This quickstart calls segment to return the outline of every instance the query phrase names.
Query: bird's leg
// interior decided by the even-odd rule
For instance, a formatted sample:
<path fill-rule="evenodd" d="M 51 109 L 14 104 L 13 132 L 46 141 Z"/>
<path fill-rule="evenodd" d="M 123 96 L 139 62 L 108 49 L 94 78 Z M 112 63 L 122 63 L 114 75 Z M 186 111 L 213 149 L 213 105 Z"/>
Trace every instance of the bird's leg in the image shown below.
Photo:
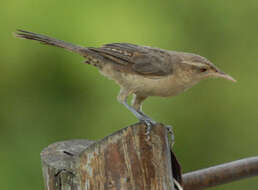
<path fill-rule="evenodd" d="M 124 89 L 121 89 L 120 93 L 118 97 L 118 101 L 123 104 L 126 108 L 134 114 L 139 120 L 144 122 L 147 126 L 147 132 L 146 134 L 148 135 L 150 131 L 152 125 L 156 123 L 155 121 L 154 121 L 150 118 L 145 115 L 141 115 L 143 114 L 139 112 L 140 111 L 136 109 L 132 106 L 128 105 L 127 100 L 127 99 L 130 94 L 130 92 Z"/>
<path fill-rule="evenodd" d="M 147 129 L 146 133 L 148 136 L 151 130 L 152 125 L 156 124 L 157 122 L 152 119 L 148 116 L 142 112 L 142 105 L 143 101 L 148 97 L 144 96 L 141 96 L 134 94 L 134 96 L 132 100 L 132 106 L 136 111 L 137 109 L 137 112 L 143 116 L 144 120 L 147 125 Z"/>
<path fill-rule="evenodd" d="M 132 107 L 145 118 L 145 120 L 149 121 L 151 125 L 147 125 L 148 127 L 146 133 L 147 134 L 149 134 L 151 129 L 151 126 L 157 123 L 157 122 L 153 120 L 142 111 L 142 105 L 143 101 L 147 98 L 146 96 L 142 96 L 136 95 L 134 93 L 134 97 L 132 101 Z M 170 134 L 171 138 L 171 144 L 173 147 L 174 141 L 174 133 L 172 128 L 173 127 L 169 125 L 165 125 L 165 126 Z"/>
<path fill-rule="evenodd" d="M 146 123 L 148 126 L 148 123 L 151 123 L 147 118 L 137 111 L 131 106 L 127 104 L 126 100 L 121 103 L 130 111 L 141 121 L 147 122 Z"/>
<path fill-rule="evenodd" d="M 132 107 L 139 113 L 147 119 L 151 121 L 152 121 L 153 124 L 157 123 L 153 120 L 142 111 L 142 105 L 143 101 L 148 97 L 136 95 L 134 94 L 132 101 Z"/>

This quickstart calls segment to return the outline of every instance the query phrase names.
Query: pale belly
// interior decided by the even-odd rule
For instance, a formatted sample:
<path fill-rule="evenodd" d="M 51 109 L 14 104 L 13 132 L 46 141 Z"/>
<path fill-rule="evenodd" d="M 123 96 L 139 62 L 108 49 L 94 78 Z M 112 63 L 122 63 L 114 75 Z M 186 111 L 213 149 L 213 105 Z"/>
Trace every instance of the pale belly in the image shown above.
<path fill-rule="evenodd" d="M 195 84 L 192 84 L 188 82 L 183 82 L 186 81 L 181 78 L 185 76 L 180 76 L 180 81 L 179 78 L 172 75 L 167 76 L 158 78 L 147 78 L 138 74 L 124 73 L 114 71 L 111 67 L 106 67 L 100 72 L 104 75 L 116 81 L 121 87 L 130 91 L 130 93 L 134 93 L 138 95 L 147 96 L 160 96 L 165 97 L 170 96 L 174 96 L 180 93 L 193 86 Z"/>

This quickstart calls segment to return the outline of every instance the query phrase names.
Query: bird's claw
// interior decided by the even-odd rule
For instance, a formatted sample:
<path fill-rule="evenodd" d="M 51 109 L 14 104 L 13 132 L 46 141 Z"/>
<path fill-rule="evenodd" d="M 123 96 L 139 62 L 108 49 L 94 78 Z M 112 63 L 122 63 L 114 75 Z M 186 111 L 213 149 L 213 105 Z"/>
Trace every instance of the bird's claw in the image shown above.
<path fill-rule="evenodd" d="M 156 121 L 153 120 L 142 112 L 140 111 L 137 112 L 141 115 L 138 117 L 139 120 L 145 123 L 147 127 L 145 135 L 146 134 L 148 137 L 150 134 L 150 133 L 152 126 L 156 124 Z"/>
<path fill-rule="evenodd" d="M 173 129 L 173 127 L 169 125 L 165 125 L 165 126 L 169 133 L 171 137 L 171 141 L 172 145 L 174 144 L 175 140 Z"/>
<path fill-rule="evenodd" d="M 156 122 L 149 119 L 143 119 L 145 120 L 141 120 L 146 124 L 147 127 L 145 135 L 149 136 L 152 128 L 152 126 L 156 124 Z"/>

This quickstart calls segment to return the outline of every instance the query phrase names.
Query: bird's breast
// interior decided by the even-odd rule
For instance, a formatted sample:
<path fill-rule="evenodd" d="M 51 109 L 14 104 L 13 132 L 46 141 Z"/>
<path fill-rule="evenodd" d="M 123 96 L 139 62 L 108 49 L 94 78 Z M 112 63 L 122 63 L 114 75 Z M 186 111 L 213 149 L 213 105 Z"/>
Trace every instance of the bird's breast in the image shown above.
<path fill-rule="evenodd" d="M 114 80 L 123 88 L 127 89 L 133 93 L 145 96 L 160 96 L 165 97 L 170 96 L 174 96 L 184 91 L 192 86 L 192 84 L 191 84 L 185 80 L 184 81 L 184 76 L 180 76 L 180 77 L 173 75 L 164 76 L 160 77 L 147 77 L 143 75 L 131 73 L 119 72 L 113 70 L 111 66 L 106 66 L 101 72 L 101 73 L 110 78 Z"/>

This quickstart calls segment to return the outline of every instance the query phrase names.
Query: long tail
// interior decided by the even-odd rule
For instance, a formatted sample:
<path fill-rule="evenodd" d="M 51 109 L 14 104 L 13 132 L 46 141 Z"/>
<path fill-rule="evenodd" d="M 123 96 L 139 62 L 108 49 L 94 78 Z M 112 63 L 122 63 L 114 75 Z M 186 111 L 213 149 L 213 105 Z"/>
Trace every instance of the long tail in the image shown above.
<path fill-rule="evenodd" d="M 20 38 L 21 38 L 33 40 L 41 42 L 44 44 L 50 45 L 63 48 L 69 50 L 69 51 L 78 53 L 84 57 L 87 50 L 87 48 L 80 46 L 76 45 L 66 42 L 59 40 L 43 35 L 30 32 L 22 30 L 17 30 L 17 32 L 13 34 L 17 37 Z"/>

